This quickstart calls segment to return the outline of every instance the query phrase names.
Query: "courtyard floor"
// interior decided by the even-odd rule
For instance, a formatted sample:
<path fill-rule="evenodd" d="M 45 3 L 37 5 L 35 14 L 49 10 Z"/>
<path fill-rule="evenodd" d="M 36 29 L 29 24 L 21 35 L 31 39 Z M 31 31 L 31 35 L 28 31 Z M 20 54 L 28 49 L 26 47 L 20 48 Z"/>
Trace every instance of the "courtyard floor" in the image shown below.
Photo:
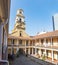
<path fill-rule="evenodd" d="M 39 64 L 31 60 L 27 57 L 23 56 L 19 56 L 21 57 L 17 58 L 13 61 L 12 61 L 11 65 L 42 65 L 40 64 Z"/>
<path fill-rule="evenodd" d="M 38 59 L 34 60 L 34 57 L 32 60 L 32 58 L 21 55 L 22 56 L 20 56 L 13 61 L 12 61 L 10 65 L 55 65 L 53 64 L 47 63 L 40 60 L 41 59 L 37 60 Z"/>

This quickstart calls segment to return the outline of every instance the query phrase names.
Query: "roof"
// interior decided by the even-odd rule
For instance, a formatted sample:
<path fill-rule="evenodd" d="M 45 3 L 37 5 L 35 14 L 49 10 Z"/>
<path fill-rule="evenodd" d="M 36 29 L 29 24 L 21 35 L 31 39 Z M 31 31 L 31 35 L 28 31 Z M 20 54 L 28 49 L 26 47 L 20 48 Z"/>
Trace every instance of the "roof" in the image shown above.
<path fill-rule="evenodd" d="M 45 34 L 36 35 L 35 37 L 38 38 L 42 38 L 53 37 L 57 37 L 58 35 L 58 30 L 50 32 L 43 33 Z"/>
<path fill-rule="evenodd" d="M 27 37 L 22 37 L 18 36 L 20 37 L 16 36 L 8 36 L 8 38 L 13 39 L 20 39 L 27 40 L 31 40 L 35 38 Z"/>
<path fill-rule="evenodd" d="M 58 30 L 55 31 L 51 32 L 49 32 L 42 34 L 34 36 L 27 37 L 23 37 L 11 36 L 9 34 L 8 38 L 19 39 L 30 40 L 28 39 L 33 40 L 40 38 L 44 38 L 53 37 L 57 37 L 58 35 Z"/>

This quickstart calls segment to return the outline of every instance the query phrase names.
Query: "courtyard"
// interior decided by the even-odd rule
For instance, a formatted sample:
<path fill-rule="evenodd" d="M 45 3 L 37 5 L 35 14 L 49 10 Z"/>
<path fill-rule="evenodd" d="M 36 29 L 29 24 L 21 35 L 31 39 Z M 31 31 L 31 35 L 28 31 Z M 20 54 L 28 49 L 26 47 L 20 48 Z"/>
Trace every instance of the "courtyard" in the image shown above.
<path fill-rule="evenodd" d="M 31 57 L 27 57 L 23 55 L 20 55 L 19 57 L 13 60 L 10 64 L 11 65 L 56 65 L 48 62 L 46 62 L 42 60 Z"/>

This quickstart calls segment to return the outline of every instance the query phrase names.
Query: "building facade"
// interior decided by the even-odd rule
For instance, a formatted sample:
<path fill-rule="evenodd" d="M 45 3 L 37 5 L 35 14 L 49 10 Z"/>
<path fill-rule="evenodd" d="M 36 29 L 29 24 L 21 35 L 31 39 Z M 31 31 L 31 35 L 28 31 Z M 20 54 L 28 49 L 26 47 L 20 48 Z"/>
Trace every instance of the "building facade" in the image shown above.
<path fill-rule="evenodd" d="M 17 12 L 16 18 L 15 22 L 16 22 L 13 30 L 11 34 L 9 34 L 8 39 L 8 54 L 16 54 L 19 49 L 23 49 L 24 53 L 28 54 L 41 59 L 44 54 L 46 57 L 46 59 L 51 59 L 51 61 L 56 61 L 54 60 L 58 61 L 58 31 L 48 32 L 36 35 L 37 36 L 29 36 L 25 31 L 25 19 L 24 21 L 25 16 L 22 14 L 24 13 L 22 9 L 19 9 Z"/>
<path fill-rule="evenodd" d="M 10 8 L 10 0 L 0 0 L 0 62 L 4 62 L 3 60 L 7 60 L 7 53 L 8 55 L 7 51 L 7 47 L 8 39 L 7 41 L 8 34 L 8 30 L 9 26 L 8 28 L 9 24 L 9 20 Z M 1 64 L 2 63 L 0 63 L 0 64 Z"/>

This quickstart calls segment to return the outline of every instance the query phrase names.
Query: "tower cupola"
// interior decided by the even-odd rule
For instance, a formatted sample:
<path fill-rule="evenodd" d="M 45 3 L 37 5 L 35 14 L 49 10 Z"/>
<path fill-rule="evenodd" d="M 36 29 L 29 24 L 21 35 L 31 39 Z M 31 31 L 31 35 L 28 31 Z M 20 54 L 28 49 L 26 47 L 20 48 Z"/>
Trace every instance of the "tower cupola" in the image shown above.
<path fill-rule="evenodd" d="M 24 22 L 25 16 L 23 15 L 24 11 L 22 9 L 18 9 L 20 10 L 17 10 L 16 20 L 14 21 L 19 22 Z"/>

